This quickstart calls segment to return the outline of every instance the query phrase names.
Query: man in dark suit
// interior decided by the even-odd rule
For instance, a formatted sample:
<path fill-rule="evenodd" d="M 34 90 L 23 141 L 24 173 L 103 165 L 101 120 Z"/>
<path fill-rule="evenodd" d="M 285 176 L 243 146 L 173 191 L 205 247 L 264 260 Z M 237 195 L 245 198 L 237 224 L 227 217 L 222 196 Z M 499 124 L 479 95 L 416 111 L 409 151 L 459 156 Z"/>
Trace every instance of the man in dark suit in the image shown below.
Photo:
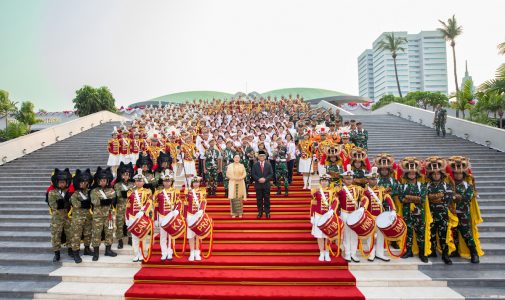
<path fill-rule="evenodd" d="M 252 175 L 256 192 L 256 197 L 258 213 L 257 219 L 262 217 L 264 211 L 265 211 L 267 220 L 270 218 L 270 181 L 273 176 L 273 170 L 271 165 L 266 159 L 266 153 L 263 151 L 259 151 L 258 156 L 259 161 L 254 164 L 252 168 Z"/>

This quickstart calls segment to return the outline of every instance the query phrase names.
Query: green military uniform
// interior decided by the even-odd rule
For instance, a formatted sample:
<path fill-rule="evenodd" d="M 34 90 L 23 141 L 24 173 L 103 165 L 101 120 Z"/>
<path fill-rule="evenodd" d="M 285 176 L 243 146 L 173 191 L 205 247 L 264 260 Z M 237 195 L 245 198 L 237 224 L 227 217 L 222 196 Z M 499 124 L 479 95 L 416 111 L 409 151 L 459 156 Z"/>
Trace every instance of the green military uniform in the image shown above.
<path fill-rule="evenodd" d="M 446 240 L 449 219 L 448 212 L 449 207 L 452 197 L 452 192 L 445 182 L 441 181 L 436 182 L 432 181 L 427 184 L 427 192 L 431 214 L 432 214 L 433 221 L 431 225 L 431 245 L 432 257 L 436 257 L 437 233 L 438 231 L 438 237 L 443 253 L 443 259 L 446 264 L 453 264 L 448 257 L 448 248 Z"/>
<path fill-rule="evenodd" d="M 208 186 L 209 192 L 208 190 L 208 195 L 215 195 L 216 193 L 218 177 L 218 161 L 222 158 L 220 153 L 217 149 L 213 148 L 205 151 L 204 158 L 204 162 L 206 171 L 205 175 Z"/>
<path fill-rule="evenodd" d="M 116 193 L 117 202 L 116 207 L 116 222 L 115 220 L 116 227 L 115 236 L 120 242 L 121 248 L 118 244 L 118 249 L 122 249 L 122 241 L 124 234 L 123 228 L 125 224 L 125 216 L 127 197 L 127 193 L 129 189 L 133 188 L 134 185 L 130 182 L 118 182 L 114 185 L 114 189 Z M 118 178 L 122 178 L 119 176 L 118 174 Z"/>
<path fill-rule="evenodd" d="M 277 195 L 281 194 L 281 179 L 283 180 L 284 184 L 285 195 L 288 196 L 289 187 L 289 183 L 287 167 L 287 147 L 284 145 L 279 145 L 276 153 L 274 153 L 274 158 L 276 162 L 275 167 L 275 174 L 277 189 Z"/>
<path fill-rule="evenodd" d="M 368 131 L 364 129 L 359 130 L 358 128 L 356 131 L 353 131 L 353 135 L 351 137 L 351 141 L 358 147 L 365 148 L 363 149 L 368 149 L 367 147 L 368 135 Z"/>
<path fill-rule="evenodd" d="M 251 179 L 251 171 L 249 167 L 249 157 L 247 154 L 247 152 L 239 152 L 240 159 L 240 163 L 244 166 L 246 173 L 245 183 L 246 185 L 246 192 L 248 191 L 248 187 Z"/>
<path fill-rule="evenodd" d="M 403 205 L 403 217 L 407 226 L 407 241 L 406 243 L 407 251 L 402 257 L 404 258 L 412 256 L 413 234 L 416 233 L 416 238 L 420 257 L 423 262 L 428 262 L 424 254 L 425 236 L 425 211 L 424 206 L 426 199 L 426 185 L 419 182 L 413 184 L 409 183 L 402 184 L 400 187 L 400 200 Z M 412 196 L 417 198 L 413 200 Z M 413 203 L 412 201 L 416 201 L 418 203 Z"/>
<path fill-rule="evenodd" d="M 378 181 L 378 185 L 384 187 L 386 193 L 390 194 L 390 195 L 394 200 L 394 197 L 399 195 L 399 184 L 397 180 L 392 177 L 379 177 Z"/>
<path fill-rule="evenodd" d="M 367 181 L 365 177 L 365 170 L 362 168 L 358 169 L 354 169 L 354 166 L 353 168 L 354 177 L 354 181 L 353 183 L 363 188 L 366 186 L 367 182 Z"/>
<path fill-rule="evenodd" d="M 64 231 L 67 238 L 67 243 L 70 245 L 69 241 L 71 236 L 70 227 L 70 220 L 68 217 L 68 215 L 70 204 L 66 196 L 66 190 L 55 189 L 48 192 L 48 203 L 51 210 L 51 239 L 53 251 L 58 252 L 60 251 L 62 242 L 61 243 L 62 232 Z"/>
<path fill-rule="evenodd" d="M 229 164 L 233 162 L 233 158 L 236 152 L 232 149 L 227 147 L 223 151 L 222 160 L 223 158 L 222 169 L 223 174 L 226 174 L 226 171 Z M 228 195 L 228 191 L 229 179 L 228 180 L 226 176 L 223 176 L 224 185 L 226 197 Z"/>
<path fill-rule="evenodd" d="M 446 124 L 447 116 L 447 112 L 445 108 L 441 108 L 435 112 L 435 116 L 434 123 L 436 129 L 437 135 L 438 136 L 440 136 L 440 132 L 442 132 L 442 133 L 445 138 L 446 133 L 445 124 Z"/>
<path fill-rule="evenodd" d="M 335 187 L 336 186 L 341 186 L 341 178 L 339 174 L 343 173 L 344 171 L 342 165 L 337 163 L 338 162 L 332 162 L 327 160 L 326 163 L 326 173 L 330 175 L 331 177 L 331 183 L 333 183 Z"/>
<path fill-rule="evenodd" d="M 105 233 L 105 240 L 104 242 L 106 246 L 110 246 L 112 244 L 113 234 L 113 229 L 109 228 L 109 219 L 112 212 L 112 206 L 116 199 L 116 191 L 111 188 L 105 188 L 97 187 L 92 190 L 90 194 L 93 207 L 92 239 L 92 247 L 99 247 L 101 242 L 102 231 L 106 232 Z"/>
<path fill-rule="evenodd" d="M 461 195 L 461 200 L 456 202 L 456 212 L 458 219 L 458 226 L 453 230 L 454 243 L 456 244 L 456 248 L 458 248 L 459 241 L 458 232 L 461 233 L 464 240 L 468 247 L 472 252 L 476 247 L 475 241 L 473 237 L 472 230 L 470 208 L 470 203 L 473 197 L 474 191 L 473 187 L 465 181 L 460 182 L 456 183 L 455 190 L 455 194 Z"/>
<path fill-rule="evenodd" d="M 91 201 L 88 195 L 88 189 L 83 190 L 77 190 L 71 195 L 70 201 L 72 206 L 72 210 L 71 229 L 72 234 L 71 239 L 72 249 L 74 253 L 74 258 L 78 264 L 80 261 L 79 252 L 81 239 L 81 235 L 83 238 L 83 242 L 86 248 L 90 248 L 89 247 L 91 243 L 92 231 L 92 216 L 90 211 L 91 205 Z"/>

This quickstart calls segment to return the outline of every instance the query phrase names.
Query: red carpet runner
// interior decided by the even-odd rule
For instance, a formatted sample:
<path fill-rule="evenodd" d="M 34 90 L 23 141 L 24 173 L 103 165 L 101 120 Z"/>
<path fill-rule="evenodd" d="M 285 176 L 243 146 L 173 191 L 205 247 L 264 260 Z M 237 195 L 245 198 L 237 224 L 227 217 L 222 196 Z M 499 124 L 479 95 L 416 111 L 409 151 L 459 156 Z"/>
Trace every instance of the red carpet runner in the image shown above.
<path fill-rule="evenodd" d="M 340 257 L 333 257 L 331 262 L 318 262 L 319 253 L 316 241 L 310 234 L 311 228 L 309 217 L 310 192 L 301 190 L 303 183 L 300 175 L 295 177 L 288 197 L 275 195 L 276 187 L 272 187 L 271 210 L 272 219 L 256 220 L 255 193 L 250 193 L 244 208 L 244 219 L 232 219 L 229 214 L 229 201 L 225 199 L 222 186 L 218 190 L 218 197 L 208 197 L 207 211 L 214 221 L 214 244 L 211 258 L 196 262 L 187 262 L 187 256 L 162 263 L 160 259 L 160 249 L 157 243 L 153 248 L 153 254 L 149 262 L 143 264 L 141 269 L 134 277 L 134 285 L 124 294 L 127 299 L 354 299 L 365 299 L 357 288 L 354 276 L 349 272 L 347 263 Z M 207 254 L 207 240 L 201 254 Z M 182 239 L 179 238 L 177 247 L 179 252 Z"/>

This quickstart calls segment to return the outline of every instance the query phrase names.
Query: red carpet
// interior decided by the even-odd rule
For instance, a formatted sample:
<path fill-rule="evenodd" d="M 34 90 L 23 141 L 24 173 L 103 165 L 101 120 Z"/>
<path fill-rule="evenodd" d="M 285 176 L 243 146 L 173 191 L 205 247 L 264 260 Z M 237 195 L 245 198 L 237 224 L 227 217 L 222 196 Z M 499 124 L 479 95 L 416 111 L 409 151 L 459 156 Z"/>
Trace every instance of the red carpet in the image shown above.
<path fill-rule="evenodd" d="M 229 202 L 224 197 L 224 191 L 220 187 L 217 197 L 209 197 L 207 211 L 214 221 L 214 244 L 211 258 L 196 262 L 187 262 L 187 256 L 171 261 L 160 262 L 160 248 L 156 240 L 151 258 L 134 277 L 134 283 L 125 294 L 126 299 L 305 299 L 365 299 L 357 288 L 354 276 L 349 272 L 347 263 L 340 257 L 333 257 L 331 262 L 318 262 L 319 253 L 316 241 L 310 234 L 311 228 L 309 216 L 310 193 L 301 189 L 302 185 L 301 176 L 295 176 L 292 189 L 288 197 L 275 195 L 276 188 L 272 188 L 271 213 L 272 219 L 256 219 L 255 195 L 252 191 L 244 207 L 245 213 L 243 219 L 232 219 L 229 214 Z M 205 240 L 202 253 L 207 254 L 208 240 Z M 181 238 L 177 242 L 177 250 L 181 251 Z"/>

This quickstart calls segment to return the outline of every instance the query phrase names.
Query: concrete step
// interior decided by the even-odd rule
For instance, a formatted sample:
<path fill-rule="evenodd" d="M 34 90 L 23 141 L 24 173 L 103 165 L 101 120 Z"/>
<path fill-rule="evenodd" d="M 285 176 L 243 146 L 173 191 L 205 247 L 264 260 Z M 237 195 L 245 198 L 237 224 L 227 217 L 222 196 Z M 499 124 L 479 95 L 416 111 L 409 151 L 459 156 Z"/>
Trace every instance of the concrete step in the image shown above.
<path fill-rule="evenodd" d="M 0 299 L 32 299 L 35 293 L 42 293 L 56 285 L 58 282 L 58 280 L 44 281 L 36 281 L 38 282 L 30 281 L 22 281 L 6 280 L 2 280 L 0 283 Z"/>
<path fill-rule="evenodd" d="M 46 242 L 51 240 L 51 236 L 47 232 L 41 231 L 7 231 L 1 230 L 0 233 L 0 241 L 20 241 L 33 242 L 31 241 L 40 242 Z"/>
<path fill-rule="evenodd" d="M 452 288 L 465 297 L 466 300 L 505 300 L 505 287 L 477 287 L 472 284 L 471 286 L 463 287 L 456 286 L 452 287 Z"/>

